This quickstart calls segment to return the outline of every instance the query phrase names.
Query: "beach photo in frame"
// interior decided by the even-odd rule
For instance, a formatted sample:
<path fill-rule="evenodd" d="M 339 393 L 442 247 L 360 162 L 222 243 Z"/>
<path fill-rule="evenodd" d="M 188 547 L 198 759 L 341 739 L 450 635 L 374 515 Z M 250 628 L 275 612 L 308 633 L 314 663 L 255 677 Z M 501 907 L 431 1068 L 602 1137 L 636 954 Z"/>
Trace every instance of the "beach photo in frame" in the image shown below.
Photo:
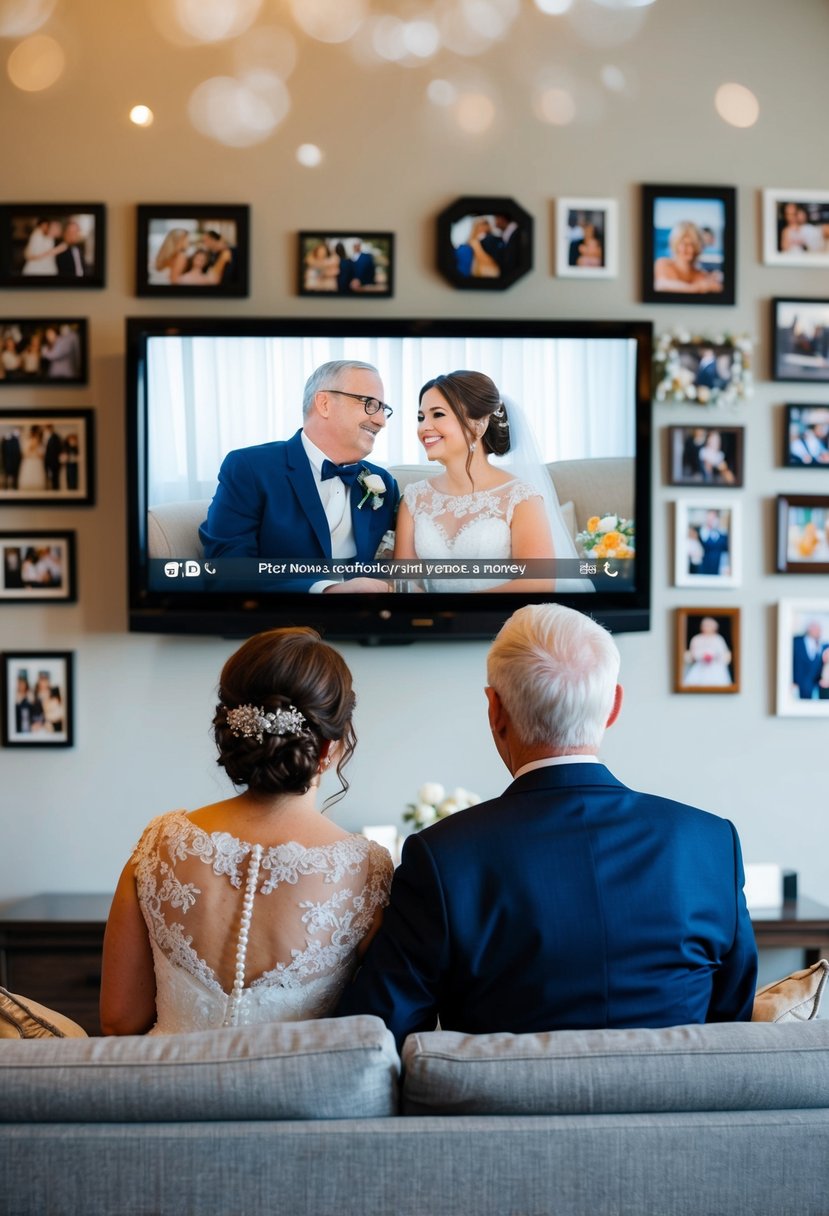
<path fill-rule="evenodd" d="M 777 671 L 777 687 L 776 710 L 777 716 L 800 716 L 829 717 L 829 598 L 782 599 L 778 604 Z"/>
<path fill-rule="evenodd" d="M 711 608 L 682 607 L 676 609 L 676 654 L 674 691 L 678 693 L 735 693 L 739 691 L 740 643 L 740 608 Z"/>
<path fill-rule="evenodd" d="M 675 504 L 675 586 L 734 587 L 740 585 L 742 573 L 741 566 L 742 539 L 741 534 L 741 503 L 735 499 L 728 500 L 705 496 L 694 499 L 680 499 Z"/>
<path fill-rule="evenodd" d="M 67 531 L 26 529 L 15 532 L 7 531 L 0 532 L 0 604 L 32 601 L 73 602 L 77 599 L 76 584 L 75 532 Z"/>
<path fill-rule="evenodd" d="M 590 278 L 612 278 L 617 276 L 618 254 L 618 205 L 616 199 L 588 198 L 559 198 L 556 205 L 556 273 L 557 277 Z"/>
<path fill-rule="evenodd" d="M 2 665 L 2 703 L 3 707 L 2 742 L 3 747 L 69 747 L 73 745 L 74 732 L 73 709 L 73 654 L 69 652 L 43 651 L 4 652 L 0 657 Z"/>
<path fill-rule="evenodd" d="M 721 424 L 709 427 L 696 425 L 672 426 L 668 427 L 668 484 L 675 486 L 690 486 L 705 485 L 726 488 L 742 487 L 744 476 L 744 427 Z"/>
<path fill-rule="evenodd" d="M 0 409 L 0 505 L 35 506 L 92 505 L 95 495 L 94 464 L 94 415 L 91 409 L 38 409 Z"/>
<path fill-rule="evenodd" d="M 386 232 L 348 230 L 344 231 L 308 231 L 298 233 L 298 294 L 305 296 L 371 297 L 391 297 L 394 293 L 394 233 Z"/>
<path fill-rule="evenodd" d="M 172 204 L 142 205 L 137 206 L 136 290 L 137 296 L 242 297 L 249 295 L 249 206 L 234 204 Z"/>
<path fill-rule="evenodd" d="M 768 189 L 763 190 L 763 260 L 766 265 L 809 267 L 829 267 L 829 190 Z"/>
<path fill-rule="evenodd" d="M 29 385 L 85 385 L 88 379 L 88 328 L 86 318 L 32 318 L 0 317 L 0 387 L 19 387 Z"/>
<path fill-rule="evenodd" d="M 736 188 L 725 186 L 642 185 L 642 300 L 653 303 L 709 304 L 734 305 L 736 293 Z"/>
<path fill-rule="evenodd" d="M 777 569 L 779 573 L 796 574 L 829 574 L 829 495 L 803 494 L 782 494 L 777 496 Z"/>
<path fill-rule="evenodd" d="M 513 285 L 533 267 L 533 218 L 514 199 L 498 196 L 465 196 L 456 200 L 438 215 L 436 228 L 438 269 L 452 285 L 463 290 L 502 291 Z"/>
<path fill-rule="evenodd" d="M 771 301 L 772 309 L 772 379 L 779 381 L 788 381 L 829 383 L 829 299 L 775 298 Z"/>
<path fill-rule="evenodd" d="M 26 288 L 102 288 L 105 284 L 105 208 L 103 204 L 20 203 L 0 205 L 0 286 Z"/>
<path fill-rule="evenodd" d="M 784 443 L 784 465 L 795 468 L 829 468 L 829 405 L 788 404 L 785 408 Z"/>

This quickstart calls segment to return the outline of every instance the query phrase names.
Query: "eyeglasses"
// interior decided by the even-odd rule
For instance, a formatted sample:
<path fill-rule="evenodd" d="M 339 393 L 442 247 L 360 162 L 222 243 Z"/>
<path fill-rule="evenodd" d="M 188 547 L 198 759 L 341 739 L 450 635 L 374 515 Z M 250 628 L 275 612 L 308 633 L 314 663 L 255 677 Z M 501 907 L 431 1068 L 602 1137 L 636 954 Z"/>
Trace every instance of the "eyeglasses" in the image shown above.
<path fill-rule="evenodd" d="M 386 418 L 390 418 L 393 413 L 393 408 L 387 404 L 372 396 L 359 395 L 341 390 L 332 389 L 327 389 L 319 390 L 345 396 L 361 402 L 367 415 L 371 416 L 382 410 Z"/>

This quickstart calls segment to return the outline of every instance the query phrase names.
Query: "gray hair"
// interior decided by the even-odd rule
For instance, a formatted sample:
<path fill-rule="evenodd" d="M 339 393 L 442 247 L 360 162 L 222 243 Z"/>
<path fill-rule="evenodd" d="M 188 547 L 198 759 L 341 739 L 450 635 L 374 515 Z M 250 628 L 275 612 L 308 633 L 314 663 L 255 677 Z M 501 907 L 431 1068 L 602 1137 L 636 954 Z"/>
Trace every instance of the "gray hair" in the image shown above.
<path fill-rule="evenodd" d="M 544 745 L 561 752 L 582 748 L 598 749 L 613 705 L 620 663 L 619 652 L 608 630 L 576 610 L 559 605 L 545 604 L 522 607 L 507 620 L 490 648 L 487 661 L 487 681 L 498 694 L 521 741 L 528 745 Z"/>
<path fill-rule="evenodd" d="M 303 417 L 307 418 L 312 408 L 316 394 L 328 387 L 336 387 L 341 383 L 344 373 L 351 369 L 367 371 L 378 374 L 378 369 L 369 363 L 353 360 L 333 360 L 323 364 L 313 371 L 306 382 L 303 394 Z"/>

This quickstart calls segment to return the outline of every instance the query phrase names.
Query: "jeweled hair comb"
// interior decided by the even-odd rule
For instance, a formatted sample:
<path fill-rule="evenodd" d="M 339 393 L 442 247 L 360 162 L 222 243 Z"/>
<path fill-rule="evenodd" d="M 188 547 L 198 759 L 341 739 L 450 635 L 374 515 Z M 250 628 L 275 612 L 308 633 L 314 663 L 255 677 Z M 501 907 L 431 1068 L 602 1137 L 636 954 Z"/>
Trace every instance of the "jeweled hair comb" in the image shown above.
<path fill-rule="evenodd" d="M 227 711 L 226 717 L 227 723 L 233 734 L 238 737 L 254 737 L 261 744 L 264 734 L 284 736 L 301 734 L 307 718 L 293 705 L 268 712 L 249 703 Z"/>

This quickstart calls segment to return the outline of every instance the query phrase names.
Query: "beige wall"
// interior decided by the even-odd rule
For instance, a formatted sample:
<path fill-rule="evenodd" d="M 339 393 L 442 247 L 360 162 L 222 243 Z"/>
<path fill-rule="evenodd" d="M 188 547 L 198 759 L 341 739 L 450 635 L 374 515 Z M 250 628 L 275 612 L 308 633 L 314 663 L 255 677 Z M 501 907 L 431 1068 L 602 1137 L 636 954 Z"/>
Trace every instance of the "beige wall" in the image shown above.
<path fill-rule="evenodd" d="M 826 400 L 820 389 L 768 383 L 770 296 L 829 296 L 826 271 L 767 268 L 760 264 L 759 189 L 825 186 L 825 69 L 829 38 L 829 10 L 823 0 L 802 0 L 783 9 L 774 0 L 661 0 L 637 13 L 637 37 L 609 47 L 585 45 L 565 22 L 543 16 L 526 0 L 507 40 L 476 60 L 447 55 L 420 69 L 357 66 L 346 49 L 298 38 L 298 65 L 289 82 L 293 108 L 276 133 L 255 148 L 227 149 L 195 132 L 187 118 L 187 98 L 201 79 L 233 72 L 233 46 L 175 48 L 160 36 L 143 1 L 62 0 L 47 30 L 67 48 L 67 72 L 49 92 L 24 95 L 1 77 L 3 200 L 102 201 L 108 208 L 108 287 L 101 292 L 2 292 L 1 315 L 80 314 L 90 318 L 92 362 L 88 389 L 0 391 L 0 405 L 94 406 L 99 443 L 98 502 L 94 508 L 53 511 L 2 507 L 2 528 L 67 527 L 78 531 L 80 596 L 77 606 L 0 606 L 1 648 L 75 650 L 77 745 L 72 751 L 0 751 L 0 899 L 42 890 L 109 890 L 145 821 L 165 809 L 196 806 L 227 791 L 207 737 L 216 676 L 233 644 L 218 640 L 126 634 L 123 317 L 161 312 L 160 302 L 133 297 L 135 206 L 138 202 L 249 202 L 252 207 L 252 291 L 247 301 L 172 301 L 167 313 L 333 315 L 335 305 L 294 297 L 294 232 L 303 227 L 375 227 L 397 233 L 397 292 L 393 301 L 346 304 L 367 316 L 651 317 L 659 329 L 682 325 L 751 331 L 758 338 L 756 397 L 723 417 L 747 427 L 744 586 L 715 595 L 672 587 L 671 502 L 678 492 L 663 486 L 664 426 L 693 420 L 693 412 L 664 406 L 655 411 L 653 629 L 620 638 L 627 698 L 622 720 L 608 735 L 605 758 L 622 780 L 710 808 L 736 820 L 749 861 L 777 860 L 800 871 L 802 890 L 829 902 L 824 862 L 829 852 L 825 791 L 826 722 L 773 717 L 775 603 L 781 596 L 829 595 L 829 579 L 773 575 L 773 496 L 781 490 L 828 490 L 829 475 L 809 477 L 779 468 L 782 402 Z M 485 645 L 468 643 L 376 650 L 342 647 L 358 681 L 360 747 L 351 771 L 352 790 L 335 815 L 348 826 L 393 820 L 426 779 L 495 794 L 507 781 L 486 730 L 483 694 Z M 638 303 L 638 182 L 734 183 L 739 189 L 739 275 L 737 308 L 648 306 Z M 511 194 L 537 219 L 536 270 L 503 296 L 454 292 L 433 269 L 432 224 L 437 210 L 462 193 Z M 743 691 L 734 697 L 672 695 L 673 608 L 710 602 L 743 608 Z M 620 272 L 617 280 L 587 283 L 551 277 L 552 203 L 562 193 L 617 197 L 620 205 Z M 496 100 L 496 123 L 481 137 L 462 136 L 449 112 L 425 101 L 425 87 L 434 76 L 487 86 Z M 533 83 L 544 73 L 573 83 L 581 117 L 566 129 L 545 125 L 533 115 Z M 761 101 L 760 121 L 746 132 L 722 124 L 712 104 L 717 85 L 731 79 L 751 87 Z M 619 65 L 634 84 L 632 96 L 607 93 L 597 75 L 606 64 Z M 320 169 L 300 169 L 293 153 L 302 142 L 317 142 L 326 154 Z M 125 114 L 138 100 L 153 106 L 157 121 L 146 132 L 130 126 Z M 286 6 L 273 1 L 265 14 L 273 21 Z M 4 61 L 16 41 L 0 39 Z M 581 9 L 609 15 L 587 0 Z"/>

